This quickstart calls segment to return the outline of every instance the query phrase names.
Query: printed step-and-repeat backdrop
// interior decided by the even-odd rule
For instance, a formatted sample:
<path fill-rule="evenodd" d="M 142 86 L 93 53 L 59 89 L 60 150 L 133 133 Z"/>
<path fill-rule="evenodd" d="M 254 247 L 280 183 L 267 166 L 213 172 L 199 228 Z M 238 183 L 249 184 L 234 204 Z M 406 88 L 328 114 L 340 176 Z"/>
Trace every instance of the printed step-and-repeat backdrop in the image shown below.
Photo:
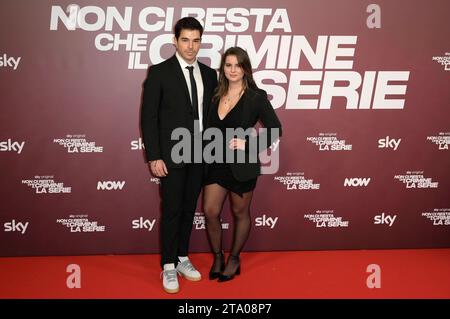
<path fill-rule="evenodd" d="M 449 1 L 400 0 L 360 1 L 291 0 L 267 1 L 206 1 L 21 1 L 5 0 L 0 5 L 0 81 L 1 85 L 0 142 L 0 256 L 154 253 L 159 251 L 160 198 L 159 179 L 152 176 L 145 161 L 142 138 L 139 125 L 142 89 L 148 67 L 173 55 L 173 24 L 183 16 L 196 16 L 205 27 L 199 59 L 217 70 L 223 51 L 232 46 L 241 46 L 249 53 L 258 85 L 268 92 L 272 104 L 283 125 L 283 136 L 264 160 L 265 174 L 259 178 L 252 204 L 252 229 L 246 251 L 450 247 L 450 85 Z M 191 247 L 194 252 L 209 251 L 200 199 L 193 225 Z M 233 229 L 232 218 L 227 201 L 222 215 L 225 249 L 229 248 Z"/>

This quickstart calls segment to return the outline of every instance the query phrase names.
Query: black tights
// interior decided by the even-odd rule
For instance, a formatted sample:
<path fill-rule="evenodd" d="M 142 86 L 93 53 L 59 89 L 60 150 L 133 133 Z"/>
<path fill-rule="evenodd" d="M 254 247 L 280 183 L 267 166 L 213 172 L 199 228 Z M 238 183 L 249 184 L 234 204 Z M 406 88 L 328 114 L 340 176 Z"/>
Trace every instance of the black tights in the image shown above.
<path fill-rule="evenodd" d="M 208 237 L 213 253 L 215 253 L 213 271 L 220 271 L 221 263 L 219 254 L 222 250 L 222 232 L 220 216 L 222 209 L 228 190 L 217 184 L 211 184 L 204 187 L 204 211 L 206 219 L 206 226 Z M 232 248 L 230 254 L 238 257 L 248 238 L 251 226 L 250 211 L 250 207 L 253 191 L 250 192 L 244 193 L 242 197 L 232 192 L 229 192 L 231 201 L 231 208 L 234 220 L 234 228 Z M 229 260 L 223 272 L 226 275 L 234 274 L 239 264 L 239 259 L 235 258 Z"/>

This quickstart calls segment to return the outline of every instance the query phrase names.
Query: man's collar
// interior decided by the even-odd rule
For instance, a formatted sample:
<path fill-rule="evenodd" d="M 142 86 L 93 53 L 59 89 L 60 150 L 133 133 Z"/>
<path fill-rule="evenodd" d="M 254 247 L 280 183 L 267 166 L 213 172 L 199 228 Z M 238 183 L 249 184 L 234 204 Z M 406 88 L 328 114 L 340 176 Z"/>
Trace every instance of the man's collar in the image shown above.
<path fill-rule="evenodd" d="M 194 66 L 194 68 L 198 68 L 197 58 L 192 64 L 188 64 L 181 56 L 177 51 L 175 54 L 182 69 L 183 69 L 188 66 Z"/>

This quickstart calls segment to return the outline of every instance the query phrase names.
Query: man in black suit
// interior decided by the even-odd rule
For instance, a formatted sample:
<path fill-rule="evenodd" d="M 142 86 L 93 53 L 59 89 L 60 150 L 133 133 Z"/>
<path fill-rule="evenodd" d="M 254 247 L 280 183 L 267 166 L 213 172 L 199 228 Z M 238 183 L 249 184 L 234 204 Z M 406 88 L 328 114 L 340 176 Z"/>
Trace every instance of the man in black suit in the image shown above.
<path fill-rule="evenodd" d="M 200 48 L 203 29 L 202 25 L 194 17 L 185 17 L 176 22 L 174 42 L 177 51 L 171 58 L 159 64 L 154 65 L 149 68 L 147 79 L 144 83 L 144 88 L 141 118 L 141 125 L 146 154 L 152 174 L 160 178 L 161 182 L 162 206 L 161 231 L 161 265 L 163 269 L 163 289 L 169 293 L 175 293 L 179 291 L 177 273 L 192 281 L 201 280 L 201 275 L 190 262 L 188 257 L 189 241 L 198 197 L 202 187 L 203 169 L 203 164 L 187 161 L 179 163 L 171 155 L 172 147 L 179 142 L 171 139 L 171 134 L 174 129 L 181 128 L 189 130 L 191 138 L 197 138 L 201 140 L 201 134 L 203 130 L 213 92 L 217 85 L 217 75 L 215 71 L 197 60 L 197 54 Z"/>

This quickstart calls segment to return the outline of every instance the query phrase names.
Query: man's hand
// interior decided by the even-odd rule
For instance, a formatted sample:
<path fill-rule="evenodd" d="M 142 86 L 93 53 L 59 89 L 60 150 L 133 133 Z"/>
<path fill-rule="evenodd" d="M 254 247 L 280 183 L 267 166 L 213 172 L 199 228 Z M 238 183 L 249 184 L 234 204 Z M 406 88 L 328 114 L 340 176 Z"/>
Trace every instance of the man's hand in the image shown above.
<path fill-rule="evenodd" d="M 159 160 L 150 161 L 149 164 L 152 174 L 158 177 L 165 177 L 168 173 L 167 167 L 166 166 L 163 160 L 159 159 Z"/>

